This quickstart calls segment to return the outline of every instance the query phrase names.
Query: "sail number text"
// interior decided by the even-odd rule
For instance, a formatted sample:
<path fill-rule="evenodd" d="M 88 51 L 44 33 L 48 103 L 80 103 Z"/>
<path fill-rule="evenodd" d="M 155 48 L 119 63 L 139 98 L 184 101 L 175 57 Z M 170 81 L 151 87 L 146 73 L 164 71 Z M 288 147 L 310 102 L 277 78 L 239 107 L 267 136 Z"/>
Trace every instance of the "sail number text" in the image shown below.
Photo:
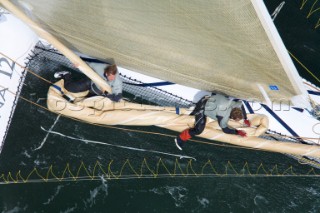
<path fill-rule="evenodd" d="M 2 57 L 1 59 L 0 57 L 0 82 L 4 83 L 6 81 L 5 78 L 10 79 L 11 79 L 14 71 L 15 66 L 15 62 L 11 62 L 7 59 Z M 0 107 L 1 109 L 4 105 L 6 100 L 5 99 L 5 95 L 8 90 L 8 88 L 5 88 L 5 85 L 1 85 L 0 83 Z M 1 114 L 0 117 L 1 119 Z"/>

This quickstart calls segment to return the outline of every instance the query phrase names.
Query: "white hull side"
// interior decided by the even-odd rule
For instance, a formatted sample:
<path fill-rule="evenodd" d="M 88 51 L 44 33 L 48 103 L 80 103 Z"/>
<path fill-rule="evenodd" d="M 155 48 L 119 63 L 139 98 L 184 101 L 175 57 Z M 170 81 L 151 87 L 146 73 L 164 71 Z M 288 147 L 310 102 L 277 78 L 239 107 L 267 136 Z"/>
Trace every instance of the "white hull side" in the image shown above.
<path fill-rule="evenodd" d="M 1 152 L 14 111 L 18 96 L 22 87 L 25 75 L 24 68 L 19 66 L 19 64 L 24 66 L 27 62 L 27 58 L 30 52 L 34 47 L 38 40 L 36 34 L 32 31 L 18 19 L 8 13 L 4 12 L 0 17 L 0 88 L 0 120 L 1 118 L 0 126 L 0 152 Z"/>

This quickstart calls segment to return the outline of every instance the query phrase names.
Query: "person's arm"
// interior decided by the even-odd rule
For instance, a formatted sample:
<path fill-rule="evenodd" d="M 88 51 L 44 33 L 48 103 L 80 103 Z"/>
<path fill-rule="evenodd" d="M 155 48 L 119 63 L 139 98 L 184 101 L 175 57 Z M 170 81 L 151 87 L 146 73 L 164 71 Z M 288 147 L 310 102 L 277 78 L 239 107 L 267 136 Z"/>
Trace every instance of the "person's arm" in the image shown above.
<path fill-rule="evenodd" d="M 117 73 L 116 79 L 113 81 L 115 81 L 112 88 L 112 94 L 116 95 L 121 94 L 122 94 L 123 86 L 122 80 L 118 74 Z"/>
<path fill-rule="evenodd" d="M 115 80 L 113 81 L 115 81 L 112 87 L 112 94 L 110 94 L 108 93 L 104 95 L 113 101 L 116 102 L 117 102 L 121 100 L 122 98 L 122 81 L 119 75 L 117 75 Z"/>
<path fill-rule="evenodd" d="M 237 134 L 237 133 L 236 129 L 230 128 L 227 126 L 227 122 L 229 122 L 221 116 L 217 116 L 218 120 L 218 123 L 224 133 L 229 134 Z"/>
<path fill-rule="evenodd" d="M 238 130 L 231 128 L 230 129 L 227 125 L 228 119 L 225 119 L 221 116 L 217 116 L 218 120 L 218 123 L 224 133 L 228 134 L 232 134 L 239 135 L 242 137 L 245 137 L 247 133 L 242 130 Z"/>

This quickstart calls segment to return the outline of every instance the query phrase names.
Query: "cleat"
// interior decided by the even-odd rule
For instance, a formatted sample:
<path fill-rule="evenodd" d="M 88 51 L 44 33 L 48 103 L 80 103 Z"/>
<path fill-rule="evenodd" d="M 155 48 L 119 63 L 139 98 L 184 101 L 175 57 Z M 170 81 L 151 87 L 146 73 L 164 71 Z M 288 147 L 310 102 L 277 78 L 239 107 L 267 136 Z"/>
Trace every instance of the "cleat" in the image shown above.
<path fill-rule="evenodd" d="M 54 78 L 61 78 L 66 75 L 71 73 L 68 71 L 60 71 L 58 73 L 57 71 L 54 75 Z"/>

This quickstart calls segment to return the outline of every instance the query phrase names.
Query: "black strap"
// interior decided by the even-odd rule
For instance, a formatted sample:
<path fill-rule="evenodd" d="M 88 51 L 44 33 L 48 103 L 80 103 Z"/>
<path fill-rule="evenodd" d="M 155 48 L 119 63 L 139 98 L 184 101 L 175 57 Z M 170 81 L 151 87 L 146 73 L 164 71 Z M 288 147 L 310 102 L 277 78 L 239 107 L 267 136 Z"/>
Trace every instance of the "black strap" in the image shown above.
<path fill-rule="evenodd" d="M 58 86 L 54 84 L 50 85 L 52 86 L 59 91 L 60 91 L 61 94 L 63 98 L 67 100 L 68 102 L 73 103 L 73 100 L 69 97 L 62 91 L 61 87 Z"/>
<path fill-rule="evenodd" d="M 201 100 L 197 102 L 195 107 L 194 110 L 189 114 L 191 115 L 195 115 L 202 111 L 204 111 L 206 103 L 207 103 L 208 99 L 208 98 L 209 97 L 205 96 L 201 99 L 199 99 Z"/>

